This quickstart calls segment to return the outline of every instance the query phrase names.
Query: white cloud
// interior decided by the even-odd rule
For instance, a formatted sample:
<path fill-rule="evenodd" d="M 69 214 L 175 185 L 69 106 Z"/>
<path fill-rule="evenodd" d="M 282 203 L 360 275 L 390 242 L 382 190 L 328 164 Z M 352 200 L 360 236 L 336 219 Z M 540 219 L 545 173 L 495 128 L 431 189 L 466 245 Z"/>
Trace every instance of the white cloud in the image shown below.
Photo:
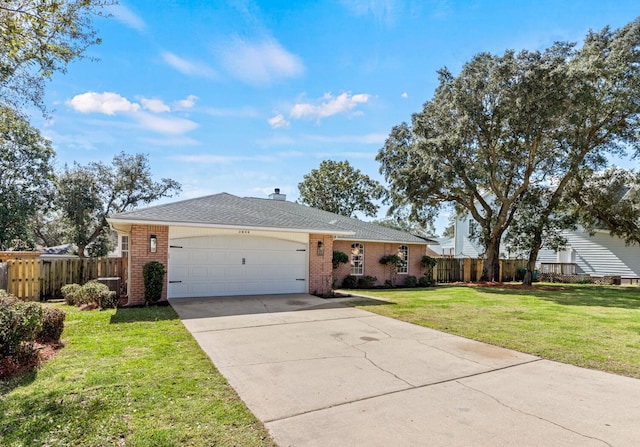
<path fill-rule="evenodd" d="M 383 144 L 388 136 L 387 134 L 381 133 L 369 133 L 371 134 L 357 135 L 343 135 L 335 136 L 313 135 L 304 135 L 308 140 L 325 143 L 342 143 L 365 144 Z"/>
<path fill-rule="evenodd" d="M 280 134 L 281 135 L 276 135 L 266 138 L 258 139 L 254 142 L 263 148 L 267 148 L 275 146 L 289 146 L 300 143 L 296 140 L 295 140 L 289 136 Z"/>
<path fill-rule="evenodd" d="M 182 134 L 198 128 L 198 123 L 184 118 L 166 117 L 162 117 L 144 112 L 140 112 L 135 115 L 141 125 L 146 129 L 165 134 Z"/>
<path fill-rule="evenodd" d="M 300 58 L 284 49 L 276 40 L 270 39 L 255 43 L 245 41 L 239 38 L 234 38 L 221 49 L 219 56 L 226 69 L 236 78 L 250 85 L 258 86 L 271 84 L 281 79 L 295 77 L 301 75 L 304 70 L 304 66 Z"/>
<path fill-rule="evenodd" d="M 187 60 L 178 56 L 173 53 L 164 51 L 162 54 L 163 60 L 169 65 L 178 71 L 186 75 L 195 76 L 199 76 L 209 78 L 215 78 L 217 75 L 215 71 L 207 65 L 200 62 L 195 62 Z"/>
<path fill-rule="evenodd" d="M 186 110 L 190 109 L 194 107 L 198 97 L 194 95 L 190 95 L 186 98 L 181 100 L 176 101 L 174 107 L 180 110 Z"/>
<path fill-rule="evenodd" d="M 142 31 L 146 29 L 146 23 L 136 14 L 131 10 L 125 6 L 121 3 L 107 6 L 108 12 L 112 14 L 114 18 L 122 23 L 135 30 Z"/>
<path fill-rule="evenodd" d="M 204 112 L 212 116 L 219 117 L 247 118 L 257 118 L 261 117 L 260 113 L 253 107 L 245 106 L 246 107 L 228 108 L 218 108 L 208 107 L 203 109 L 203 113 Z"/>
<path fill-rule="evenodd" d="M 392 25 L 396 21 L 396 17 L 401 13 L 402 7 L 398 0 L 342 0 L 342 4 L 356 16 L 363 16 L 370 15 L 380 22 L 384 22 L 388 25 Z"/>
<path fill-rule="evenodd" d="M 143 97 L 139 99 L 144 109 L 155 113 L 170 112 L 170 107 L 164 103 L 161 99 L 148 99 Z"/>
<path fill-rule="evenodd" d="M 359 159 L 366 159 L 375 160 L 377 153 L 375 152 L 338 152 L 334 153 L 324 152 L 320 152 L 313 155 L 317 158 L 336 158 Z"/>
<path fill-rule="evenodd" d="M 288 127 L 290 123 L 286 119 L 283 115 L 278 113 L 273 117 L 268 120 L 268 122 L 272 128 L 279 128 Z"/>
<path fill-rule="evenodd" d="M 265 156 L 261 155 L 251 156 L 224 155 L 206 154 L 191 154 L 189 155 L 177 155 L 169 157 L 169 159 L 177 161 L 192 163 L 221 164 L 231 164 L 239 162 L 259 161 L 260 162 L 273 162 L 278 160 L 273 156 Z"/>
<path fill-rule="evenodd" d="M 407 92 L 403 92 L 401 95 L 402 98 L 408 98 L 408 96 Z"/>
<path fill-rule="evenodd" d="M 161 112 L 170 112 L 170 108 L 162 100 L 141 98 L 144 109 L 155 113 L 150 113 L 142 110 L 139 104 L 131 102 L 117 93 L 109 92 L 99 93 L 89 92 L 75 96 L 65 103 L 81 113 L 100 113 L 113 116 L 117 113 L 124 113 L 134 122 L 108 122 L 103 124 L 110 127 L 133 128 L 140 128 L 163 134 L 173 135 L 186 133 L 198 127 L 198 123 L 187 119 L 166 115 L 162 117 L 155 114 Z"/>
<path fill-rule="evenodd" d="M 66 102 L 67 105 L 82 113 L 100 113 L 108 115 L 114 115 L 120 112 L 136 112 L 140 110 L 140 105 L 136 103 L 131 102 L 117 93 L 109 92 L 98 93 L 96 92 L 88 92 L 75 96 Z"/>
<path fill-rule="evenodd" d="M 175 137 L 173 138 L 142 138 L 141 141 L 156 146 L 169 146 L 176 147 L 195 146 L 200 145 L 200 142 L 194 139 L 187 137 Z"/>
<path fill-rule="evenodd" d="M 318 120 L 334 115 L 346 112 L 355 108 L 358 104 L 362 104 L 367 102 L 369 98 L 369 94 L 359 94 L 353 95 L 345 92 L 335 97 L 330 93 L 325 94 L 320 105 L 316 105 L 309 103 L 299 103 L 294 105 L 290 112 L 290 116 L 295 119 L 306 118 L 314 118 Z"/>

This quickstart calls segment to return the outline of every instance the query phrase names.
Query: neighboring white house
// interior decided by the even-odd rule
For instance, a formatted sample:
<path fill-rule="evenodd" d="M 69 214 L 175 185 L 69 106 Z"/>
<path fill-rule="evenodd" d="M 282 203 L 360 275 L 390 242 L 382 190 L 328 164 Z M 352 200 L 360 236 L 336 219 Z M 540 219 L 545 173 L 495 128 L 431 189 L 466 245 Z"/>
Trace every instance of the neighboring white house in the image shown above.
<path fill-rule="evenodd" d="M 582 229 L 573 231 L 565 231 L 561 234 L 567 239 L 567 245 L 564 249 L 557 251 L 549 249 L 541 250 L 537 263 L 539 267 L 542 263 L 554 263 L 575 264 L 575 273 L 580 274 L 585 274 L 593 276 L 621 276 L 624 282 L 628 283 L 640 277 L 640 245 L 626 245 L 624 240 L 611 236 L 607 230 L 596 230 L 593 235 Z M 467 213 L 457 218 L 454 225 L 455 234 L 454 238 L 441 239 L 439 248 L 452 255 L 456 258 L 476 258 L 482 255 L 483 249 L 473 237 L 478 230 L 478 224 Z M 523 258 L 523 254 L 515 253 L 509 253 L 504 245 L 501 249 L 501 258 Z"/>

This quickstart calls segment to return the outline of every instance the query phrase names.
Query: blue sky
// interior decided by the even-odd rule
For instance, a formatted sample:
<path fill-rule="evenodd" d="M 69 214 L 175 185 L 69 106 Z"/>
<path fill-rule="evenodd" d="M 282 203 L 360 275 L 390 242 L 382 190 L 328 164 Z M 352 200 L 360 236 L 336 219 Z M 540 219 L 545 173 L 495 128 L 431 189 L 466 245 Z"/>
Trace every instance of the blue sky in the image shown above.
<path fill-rule="evenodd" d="M 544 49 L 557 40 L 581 41 L 589 29 L 619 28 L 640 15 L 639 1 L 550 1 L 358 0 L 302 1 L 120 0 L 120 5 L 109 9 L 113 17 L 94 21 L 103 43 L 88 50 L 86 55 L 99 61 L 82 60 L 69 65 L 67 74 L 55 74 L 48 86 L 46 104 L 53 111 L 47 121 L 34 112 L 33 122 L 55 145 L 58 168 L 74 162 L 109 161 L 119 152 L 148 154 L 154 176 L 173 178 L 183 184 L 182 199 L 223 192 L 244 196 L 265 197 L 278 186 L 292 201 L 298 198 L 297 184 L 324 159 L 348 160 L 354 167 L 383 182 L 375 156 L 392 127 L 411 118 L 433 94 L 437 81 L 436 70 L 446 66 L 456 74 L 464 63 L 479 52 L 503 53 L 505 49 Z M 436 224 L 439 231 L 447 223 L 444 215 Z"/>

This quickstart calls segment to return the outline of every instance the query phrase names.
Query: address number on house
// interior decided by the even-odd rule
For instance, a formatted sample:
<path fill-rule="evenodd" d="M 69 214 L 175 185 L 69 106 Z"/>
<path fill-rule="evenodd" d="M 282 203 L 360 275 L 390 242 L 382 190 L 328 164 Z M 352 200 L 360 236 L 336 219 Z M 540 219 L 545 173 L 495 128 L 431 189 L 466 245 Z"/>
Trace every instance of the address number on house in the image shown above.
<path fill-rule="evenodd" d="M 250 230 L 239 230 L 238 233 L 241 234 L 250 234 Z"/>

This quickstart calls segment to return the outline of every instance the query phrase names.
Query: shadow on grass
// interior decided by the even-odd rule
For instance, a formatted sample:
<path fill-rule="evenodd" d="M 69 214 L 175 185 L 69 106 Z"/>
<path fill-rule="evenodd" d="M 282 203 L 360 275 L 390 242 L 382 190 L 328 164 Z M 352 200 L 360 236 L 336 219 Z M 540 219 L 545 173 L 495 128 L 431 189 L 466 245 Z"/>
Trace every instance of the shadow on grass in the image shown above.
<path fill-rule="evenodd" d="M 43 445 L 42 440 L 55 439 L 51 434 L 56 431 L 73 432 L 75 439 L 82 439 L 84 433 L 95 433 L 101 429 L 100 425 L 106 423 L 102 418 L 109 406 L 108 399 L 101 399 L 97 393 L 84 391 L 63 395 L 58 392 L 42 392 L 22 397 L 17 405 L 19 411 L 7 416 L 0 421 L 0 439 L 7 440 L 7 445 Z M 125 427 L 118 427 L 123 433 Z"/>
<path fill-rule="evenodd" d="M 131 323 L 145 321 L 154 321 L 175 320 L 180 318 L 171 306 L 151 306 L 149 307 L 118 308 L 115 314 L 111 316 L 110 323 L 111 324 Z"/>
<path fill-rule="evenodd" d="M 576 306 L 611 307 L 629 309 L 640 309 L 640 289 L 624 288 L 617 286 L 575 286 L 551 286 L 548 290 L 534 289 L 514 289 L 494 287 L 478 287 L 477 290 L 489 294 L 510 295 L 533 296 L 543 300 L 556 303 L 561 305 Z"/>
<path fill-rule="evenodd" d="M 354 296 L 353 299 L 345 300 L 340 303 L 350 307 L 367 306 L 394 306 L 398 304 L 393 302 L 373 298 L 365 297 L 360 297 Z"/>
<path fill-rule="evenodd" d="M 0 396 L 4 396 L 15 389 L 19 387 L 26 386 L 34 382 L 37 376 L 37 370 L 35 367 L 33 370 L 26 372 L 0 380 Z"/>

